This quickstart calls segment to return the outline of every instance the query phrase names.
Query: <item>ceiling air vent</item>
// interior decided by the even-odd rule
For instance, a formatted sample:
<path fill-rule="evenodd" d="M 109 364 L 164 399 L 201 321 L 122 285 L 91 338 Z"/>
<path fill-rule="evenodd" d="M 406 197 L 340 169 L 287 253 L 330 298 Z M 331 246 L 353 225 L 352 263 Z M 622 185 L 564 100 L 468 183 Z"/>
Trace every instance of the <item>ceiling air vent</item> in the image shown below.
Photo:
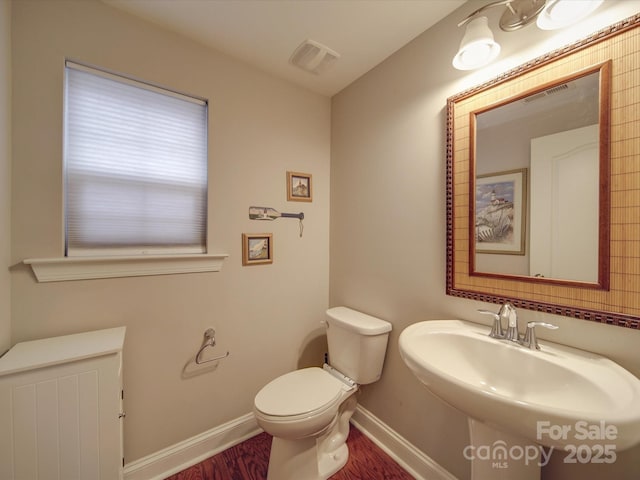
<path fill-rule="evenodd" d="M 307 39 L 296 49 L 290 59 L 292 64 L 306 71 L 319 75 L 328 69 L 340 56 L 338 53 L 319 43 L 312 40 Z"/>

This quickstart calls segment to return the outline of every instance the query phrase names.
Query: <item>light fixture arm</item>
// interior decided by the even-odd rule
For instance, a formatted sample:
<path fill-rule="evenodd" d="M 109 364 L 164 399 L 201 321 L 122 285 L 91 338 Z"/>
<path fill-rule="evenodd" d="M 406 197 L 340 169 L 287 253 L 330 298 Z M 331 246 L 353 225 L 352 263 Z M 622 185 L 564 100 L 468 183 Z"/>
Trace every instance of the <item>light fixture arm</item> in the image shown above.
<path fill-rule="evenodd" d="M 543 10 L 549 5 L 557 3 L 558 0 L 499 0 L 487 4 L 470 14 L 462 21 L 457 26 L 465 25 L 478 16 L 482 12 L 488 9 L 499 6 L 506 6 L 500 19 L 499 25 L 502 31 L 511 32 L 524 27 L 536 19 Z"/>
<path fill-rule="evenodd" d="M 457 25 L 459 27 L 463 26 L 469 22 L 477 15 L 483 12 L 488 9 L 498 6 L 506 5 L 510 9 L 513 14 L 515 14 L 515 12 L 511 6 L 511 3 L 515 0 L 498 0 L 483 6 L 470 14 Z"/>

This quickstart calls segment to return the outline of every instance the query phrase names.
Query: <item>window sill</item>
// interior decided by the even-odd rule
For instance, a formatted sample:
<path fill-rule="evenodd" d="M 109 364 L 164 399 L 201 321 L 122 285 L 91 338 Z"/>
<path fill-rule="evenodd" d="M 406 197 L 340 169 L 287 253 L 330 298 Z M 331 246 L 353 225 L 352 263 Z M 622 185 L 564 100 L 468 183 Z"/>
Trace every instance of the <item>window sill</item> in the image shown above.
<path fill-rule="evenodd" d="M 40 259 L 27 259 L 22 262 L 31 266 L 38 282 L 49 282 L 122 277 L 205 272 L 217 272 L 221 270 L 222 264 L 229 254 L 191 254 L 189 255 L 164 255 L 130 256 L 80 257 L 71 257 Z"/>

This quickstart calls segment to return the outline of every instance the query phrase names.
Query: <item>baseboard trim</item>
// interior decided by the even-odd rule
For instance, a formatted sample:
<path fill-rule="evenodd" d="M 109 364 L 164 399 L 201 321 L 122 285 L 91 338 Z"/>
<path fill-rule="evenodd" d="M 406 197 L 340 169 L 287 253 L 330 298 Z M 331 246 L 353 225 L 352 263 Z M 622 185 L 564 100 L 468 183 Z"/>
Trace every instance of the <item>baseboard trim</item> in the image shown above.
<path fill-rule="evenodd" d="M 354 425 L 359 430 L 390 456 L 417 480 L 457 480 L 456 477 L 389 427 L 369 411 L 359 404 L 351 420 Z"/>
<path fill-rule="evenodd" d="M 246 440 L 262 432 L 253 414 L 250 413 L 125 465 L 123 480 L 162 480 Z M 391 457 L 417 480 L 457 480 L 457 478 L 389 427 L 364 407 L 358 405 L 351 421 L 354 425 L 358 429 Z"/>
<path fill-rule="evenodd" d="M 257 423 L 253 414 L 250 413 L 183 441 L 125 465 L 124 472 L 124 480 L 162 480 L 246 440 L 262 432 Z"/>

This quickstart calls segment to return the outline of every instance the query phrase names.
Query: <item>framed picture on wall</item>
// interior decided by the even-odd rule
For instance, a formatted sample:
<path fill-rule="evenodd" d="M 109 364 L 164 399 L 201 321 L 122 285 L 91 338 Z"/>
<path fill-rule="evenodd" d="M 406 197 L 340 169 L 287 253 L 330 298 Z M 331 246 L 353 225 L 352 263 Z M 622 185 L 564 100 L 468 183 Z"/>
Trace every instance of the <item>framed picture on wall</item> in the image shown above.
<path fill-rule="evenodd" d="M 242 264 L 245 266 L 249 265 L 268 264 L 273 263 L 273 236 L 271 233 L 255 234 L 246 234 L 242 233 Z"/>
<path fill-rule="evenodd" d="M 312 175 L 298 172 L 287 171 L 287 201 L 295 201 L 312 202 Z"/>
<path fill-rule="evenodd" d="M 526 206 L 527 186 L 527 168 L 476 176 L 475 196 L 475 253 L 525 255 Z"/>

